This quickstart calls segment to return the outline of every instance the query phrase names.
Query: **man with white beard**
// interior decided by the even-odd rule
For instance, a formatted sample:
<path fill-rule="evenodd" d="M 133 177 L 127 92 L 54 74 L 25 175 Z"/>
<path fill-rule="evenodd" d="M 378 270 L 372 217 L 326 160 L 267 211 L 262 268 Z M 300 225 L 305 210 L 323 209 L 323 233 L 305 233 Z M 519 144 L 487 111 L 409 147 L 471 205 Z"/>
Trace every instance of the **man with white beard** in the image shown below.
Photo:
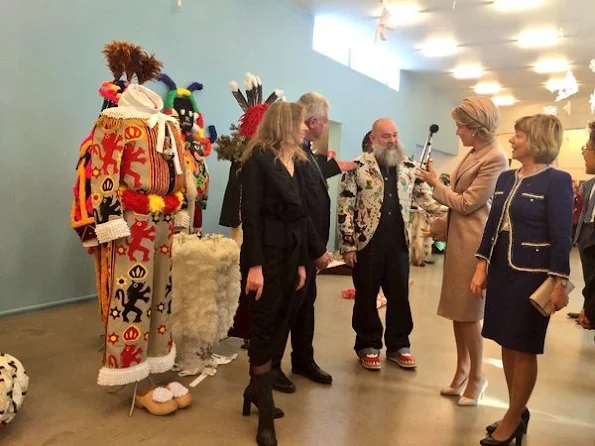
<path fill-rule="evenodd" d="M 343 174 L 338 203 L 338 219 L 341 252 L 346 263 L 353 268 L 352 276 L 356 292 L 352 321 L 353 328 L 356 333 L 355 349 L 363 367 L 372 370 L 381 369 L 380 354 L 382 346 L 383 326 L 377 311 L 376 298 L 381 286 L 387 299 L 385 342 L 387 349 L 387 358 L 404 368 L 412 369 L 417 366 L 415 358 L 411 355 L 409 338 L 413 325 L 408 297 L 409 277 L 410 208 L 413 199 L 423 209 L 432 214 L 441 214 L 442 206 L 432 199 L 432 191 L 426 183 L 416 181 L 416 165 L 407 159 L 395 122 L 384 117 L 374 123 L 371 136 L 372 152 L 363 154 L 356 161 L 357 169 Z"/>

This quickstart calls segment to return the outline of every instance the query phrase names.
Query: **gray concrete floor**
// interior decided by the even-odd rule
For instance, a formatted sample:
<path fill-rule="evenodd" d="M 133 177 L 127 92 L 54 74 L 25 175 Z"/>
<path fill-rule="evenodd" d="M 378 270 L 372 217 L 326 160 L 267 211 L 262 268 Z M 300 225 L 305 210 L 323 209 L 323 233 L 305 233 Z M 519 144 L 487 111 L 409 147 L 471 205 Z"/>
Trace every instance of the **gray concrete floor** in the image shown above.
<path fill-rule="evenodd" d="M 485 343 L 485 370 L 490 382 L 485 399 L 478 408 L 457 408 L 455 400 L 439 396 L 439 389 L 450 382 L 455 363 L 454 344 L 450 323 L 435 315 L 441 279 L 442 257 L 436 265 L 412 269 L 411 301 L 415 320 L 412 347 L 419 364 L 417 372 L 406 371 L 391 363 L 384 363 L 381 373 L 370 372 L 361 368 L 352 349 L 351 302 L 340 298 L 340 289 L 351 285 L 350 277 L 320 276 L 317 307 L 316 360 L 334 376 L 333 386 L 327 387 L 314 384 L 301 377 L 293 377 L 299 391 L 292 395 L 275 393 L 276 402 L 287 414 L 275 424 L 281 445 L 442 445 L 447 446 L 476 445 L 484 435 L 484 426 L 500 417 L 508 401 L 498 346 L 490 342 Z M 101 355 L 98 351 L 100 329 L 95 301 L 31 314 L 19 315 L 0 320 L 0 349 L 21 359 L 31 378 L 30 390 L 22 409 L 13 423 L 0 430 L 0 443 L 13 446 L 62 445 L 248 445 L 254 444 L 258 416 L 241 417 L 241 394 L 247 382 L 247 358 L 243 350 L 235 363 L 220 367 L 218 373 L 191 390 L 194 397 L 193 406 L 172 416 L 159 418 L 138 410 L 128 419 L 127 411 L 131 395 L 131 386 L 113 395 L 95 384 Z M 585 332 L 565 317 L 565 313 L 554 316 L 550 325 L 545 355 L 541 357 L 538 382 L 530 404 L 532 416 L 526 445 L 595 445 L 595 345 L 592 332 Z M 581 306 L 578 256 L 573 252 L 573 280 L 579 287 L 572 295 L 569 310 L 577 310 Z M 228 340 L 220 348 L 227 352 L 240 349 L 238 340 Z M 190 378 L 177 378 L 181 383 L 189 384 Z"/>

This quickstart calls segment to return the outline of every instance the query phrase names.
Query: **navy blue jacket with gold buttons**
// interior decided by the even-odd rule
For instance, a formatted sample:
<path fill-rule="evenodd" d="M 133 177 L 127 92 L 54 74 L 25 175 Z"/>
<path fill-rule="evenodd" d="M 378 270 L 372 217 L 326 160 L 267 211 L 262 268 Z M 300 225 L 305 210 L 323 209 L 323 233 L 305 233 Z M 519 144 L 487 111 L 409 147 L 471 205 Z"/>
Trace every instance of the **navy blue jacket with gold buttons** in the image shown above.
<path fill-rule="evenodd" d="M 568 278 L 570 272 L 569 259 L 571 248 L 573 197 L 572 178 L 568 173 L 549 167 L 536 173 L 520 178 L 517 170 L 510 170 L 501 174 L 497 182 L 491 210 L 477 255 L 489 262 L 498 239 L 504 215 L 508 211 L 510 219 L 510 232 L 508 252 L 508 265 L 515 270 L 531 272 L 539 272 Z"/>

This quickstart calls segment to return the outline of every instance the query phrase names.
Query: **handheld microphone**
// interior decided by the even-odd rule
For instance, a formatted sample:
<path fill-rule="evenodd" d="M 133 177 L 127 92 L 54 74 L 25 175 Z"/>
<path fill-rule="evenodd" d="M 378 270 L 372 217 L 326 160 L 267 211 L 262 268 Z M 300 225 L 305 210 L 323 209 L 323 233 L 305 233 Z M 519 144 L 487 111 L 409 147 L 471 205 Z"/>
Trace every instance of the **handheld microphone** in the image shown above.
<path fill-rule="evenodd" d="M 420 168 L 427 170 L 427 165 L 431 155 L 432 141 L 433 135 L 439 131 L 439 126 L 436 124 L 432 124 L 429 128 L 429 134 L 426 140 L 420 159 Z"/>

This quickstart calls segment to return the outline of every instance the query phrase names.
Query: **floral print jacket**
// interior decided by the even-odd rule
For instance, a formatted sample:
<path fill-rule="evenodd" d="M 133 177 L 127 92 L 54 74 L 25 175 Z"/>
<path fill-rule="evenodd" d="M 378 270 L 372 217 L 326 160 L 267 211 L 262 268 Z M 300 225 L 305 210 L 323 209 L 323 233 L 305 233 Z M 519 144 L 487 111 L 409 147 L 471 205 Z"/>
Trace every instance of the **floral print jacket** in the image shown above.
<path fill-rule="evenodd" d="M 354 170 L 344 173 L 341 182 L 338 204 L 338 227 L 340 238 L 339 244 L 341 253 L 364 249 L 375 233 L 380 220 L 384 196 L 384 180 L 374 154 L 367 152 L 354 161 L 359 166 Z M 415 172 L 417 167 L 414 162 L 406 160 L 397 166 L 397 190 L 405 231 L 405 238 L 409 246 L 411 238 L 410 211 L 413 199 L 418 206 L 432 215 L 440 215 L 445 209 L 432 198 L 432 189 L 424 182 L 416 182 Z"/>

